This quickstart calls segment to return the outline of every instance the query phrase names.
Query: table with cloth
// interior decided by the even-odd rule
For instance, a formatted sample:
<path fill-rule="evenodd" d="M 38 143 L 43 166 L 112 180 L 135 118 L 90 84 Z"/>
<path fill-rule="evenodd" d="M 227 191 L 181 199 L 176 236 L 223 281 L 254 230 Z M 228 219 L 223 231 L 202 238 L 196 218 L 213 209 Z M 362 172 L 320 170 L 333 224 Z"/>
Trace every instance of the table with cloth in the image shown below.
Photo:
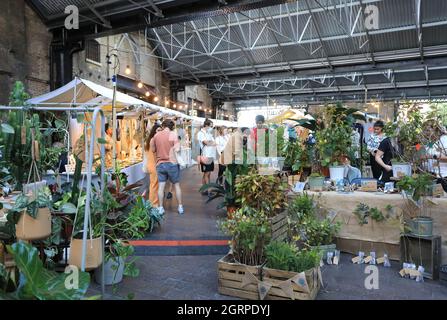
<path fill-rule="evenodd" d="M 403 212 L 408 208 L 406 200 L 399 194 L 389 194 L 370 192 L 363 192 L 357 191 L 349 193 L 327 192 L 310 192 L 309 190 L 308 195 L 314 195 L 322 212 L 332 217 L 336 223 L 338 220 L 341 224 L 341 228 L 337 239 L 337 248 L 342 251 L 351 253 L 356 255 L 360 250 L 367 254 L 371 251 L 375 251 L 377 256 L 381 256 L 386 252 L 392 260 L 400 260 L 400 236 L 403 231 Z M 447 264 L 447 197 L 440 198 L 429 198 L 430 205 L 426 207 L 425 215 L 433 218 L 433 235 L 440 235 L 442 238 L 442 263 Z M 379 222 L 375 221 L 368 217 L 368 224 L 360 225 L 357 217 L 353 212 L 360 203 L 365 204 L 371 208 L 377 208 L 382 211 L 385 216 L 388 212 L 391 216 L 384 221 Z M 289 194 L 291 201 L 297 194 Z M 393 207 L 389 213 L 386 208 L 389 205 Z"/>

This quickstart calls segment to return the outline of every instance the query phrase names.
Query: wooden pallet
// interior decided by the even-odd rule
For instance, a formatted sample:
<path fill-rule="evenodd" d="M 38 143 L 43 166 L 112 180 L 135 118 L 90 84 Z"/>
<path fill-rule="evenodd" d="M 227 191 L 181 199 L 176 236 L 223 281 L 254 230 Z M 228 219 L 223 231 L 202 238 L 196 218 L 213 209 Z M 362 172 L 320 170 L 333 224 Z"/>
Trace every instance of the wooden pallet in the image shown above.
<path fill-rule="evenodd" d="M 272 241 L 283 241 L 287 238 L 288 232 L 288 212 L 286 209 L 285 211 L 277 215 L 272 218 L 270 218 L 270 225 L 272 232 L 272 238 L 271 236 Z"/>
<path fill-rule="evenodd" d="M 242 287 L 242 282 L 247 271 L 251 273 L 259 280 L 262 271 L 262 281 L 272 284 L 272 286 L 265 298 L 267 300 L 291 300 L 290 296 L 281 289 L 280 284 L 289 279 L 297 275 L 297 273 L 273 269 L 249 266 L 234 262 L 231 255 L 227 255 L 218 261 L 218 290 L 220 294 L 244 299 L 255 300 L 260 300 L 257 284 L 252 284 Z M 293 296 L 295 300 L 314 300 L 316 297 L 320 288 L 320 282 L 318 278 L 318 272 L 315 268 L 305 272 L 307 282 L 310 290 L 306 292 L 294 283 L 292 283 L 293 291 Z"/>

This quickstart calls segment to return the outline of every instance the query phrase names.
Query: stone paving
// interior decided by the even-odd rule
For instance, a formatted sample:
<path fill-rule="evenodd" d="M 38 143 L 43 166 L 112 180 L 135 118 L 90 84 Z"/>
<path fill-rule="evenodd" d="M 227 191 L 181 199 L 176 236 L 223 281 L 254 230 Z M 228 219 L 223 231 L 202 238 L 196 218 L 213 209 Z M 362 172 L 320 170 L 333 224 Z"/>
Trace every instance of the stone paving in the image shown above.
<path fill-rule="evenodd" d="M 125 299 L 129 293 L 134 293 L 134 299 L 146 299 L 155 300 L 164 299 L 187 300 L 228 300 L 236 298 L 219 295 L 217 289 L 217 262 L 222 256 L 199 255 L 201 256 L 151 256 L 141 257 L 138 263 L 141 273 L 138 278 L 125 278 L 122 283 L 118 285 L 118 290 L 114 294 L 111 286 L 106 287 L 106 299 Z M 352 255 L 342 254 L 341 264 L 337 266 L 323 266 L 322 271 L 324 286 L 317 295 L 318 300 L 428 300 L 447 300 L 447 285 L 443 285 L 437 281 L 426 280 L 422 283 L 418 283 L 414 280 L 404 279 L 398 274 L 399 266 L 397 262 L 392 262 L 392 268 L 379 267 L 379 290 L 366 290 L 363 283 L 368 275 L 364 273 L 365 265 L 355 265 L 350 262 Z M 100 285 L 92 284 L 90 294 L 100 294 Z"/>
<path fill-rule="evenodd" d="M 225 253 L 227 249 L 222 247 L 172 247 L 168 248 L 147 246 L 137 248 L 136 253 L 140 256 L 137 264 L 140 269 L 140 276 L 136 278 L 124 278 L 123 282 L 116 286 L 116 292 L 112 286 L 107 286 L 105 299 L 127 299 L 128 294 L 133 293 L 134 299 L 143 300 L 147 299 L 154 300 L 166 299 L 185 300 L 227 300 L 235 298 L 218 295 L 217 276 L 217 262 Z M 342 254 L 340 266 L 323 266 L 322 271 L 324 285 L 316 298 L 320 300 L 373 300 L 382 299 L 386 300 L 429 299 L 447 299 L 447 287 L 439 282 L 427 280 L 423 283 L 401 278 L 398 272 L 400 268 L 398 262 L 392 262 L 392 268 L 379 267 L 379 290 L 367 290 L 363 284 L 367 276 L 364 272 L 365 266 L 352 264 L 350 260 L 352 256 L 348 254 Z M 162 226 L 146 237 L 147 240 L 197 240 L 201 239 L 216 240 L 226 238 L 218 230 L 216 224 L 217 219 L 225 216 L 225 212 L 216 212 L 217 201 L 210 204 L 205 204 L 205 198 L 198 193 L 201 176 L 196 167 L 182 171 L 182 184 L 185 208 L 185 215 L 180 216 L 175 212 L 176 204 L 175 199 L 169 200 L 165 206 L 167 212 Z M 101 287 L 93 282 L 89 290 L 89 295 L 100 294 Z"/>

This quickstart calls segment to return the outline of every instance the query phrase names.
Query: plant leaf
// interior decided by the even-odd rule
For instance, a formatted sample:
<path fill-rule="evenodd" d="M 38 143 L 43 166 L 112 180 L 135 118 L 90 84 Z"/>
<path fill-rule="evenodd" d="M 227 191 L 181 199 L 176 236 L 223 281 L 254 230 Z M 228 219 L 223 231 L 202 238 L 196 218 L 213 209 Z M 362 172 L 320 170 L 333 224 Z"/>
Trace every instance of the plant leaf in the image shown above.
<path fill-rule="evenodd" d="M 14 128 L 10 125 L 6 123 L 3 123 L 1 124 L 2 132 L 9 134 L 14 134 Z"/>
<path fill-rule="evenodd" d="M 103 138 L 98 138 L 97 141 L 99 144 L 105 144 L 108 142 Z"/>
<path fill-rule="evenodd" d="M 63 212 L 67 214 L 74 214 L 78 211 L 77 210 L 76 206 L 71 203 L 66 203 L 62 205 L 61 210 Z"/>

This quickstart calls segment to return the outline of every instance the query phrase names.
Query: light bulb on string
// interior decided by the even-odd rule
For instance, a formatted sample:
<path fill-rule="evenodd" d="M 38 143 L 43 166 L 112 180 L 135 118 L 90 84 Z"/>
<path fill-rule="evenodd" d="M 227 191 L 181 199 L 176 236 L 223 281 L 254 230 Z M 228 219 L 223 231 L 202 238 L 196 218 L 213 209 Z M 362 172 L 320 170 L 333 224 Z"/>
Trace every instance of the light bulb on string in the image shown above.
<path fill-rule="evenodd" d="M 145 94 L 146 97 L 149 97 L 150 96 L 150 92 L 148 90 Z"/>
<path fill-rule="evenodd" d="M 174 103 L 173 108 L 176 109 L 176 104 L 175 105 Z"/>
<path fill-rule="evenodd" d="M 158 102 L 159 99 L 158 96 L 155 96 L 154 98 L 154 102 Z"/>
<path fill-rule="evenodd" d="M 127 65 L 125 70 L 125 74 L 128 75 L 132 74 L 131 73 L 131 70 L 129 66 L 130 65 Z"/>
<path fill-rule="evenodd" d="M 139 89 L 143 88 L 143 83 L 140 81 L 137 86 L 139 87 L 137 88 L 141 88 Z"/>

